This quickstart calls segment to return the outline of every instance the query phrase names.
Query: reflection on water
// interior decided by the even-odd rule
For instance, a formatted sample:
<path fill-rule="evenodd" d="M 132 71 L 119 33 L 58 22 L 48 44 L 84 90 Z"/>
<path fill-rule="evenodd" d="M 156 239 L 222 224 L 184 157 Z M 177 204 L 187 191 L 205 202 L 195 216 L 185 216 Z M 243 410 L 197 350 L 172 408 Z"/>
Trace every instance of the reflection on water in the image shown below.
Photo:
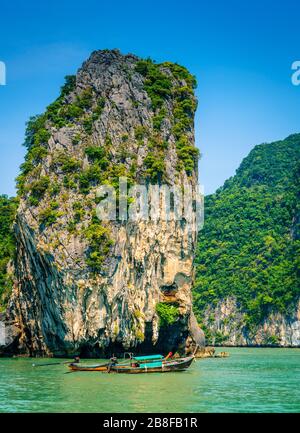
<path fill-rule="evenodd" d="M 66 373 L 66 366 L 38 367 L 32 368 L 32 359 L 0 359 L 0 412 L 7 412 L 300 412 L 300 349 L 279 349 L 233 348 L 225 350 L 230 352 L 230 358 L 198 360 L 185 372 L 161 374 L 125 375 L 110 374 L 98 372 L 86 372 Z M 46 359 L 37 362 L 48 362 Z"/>

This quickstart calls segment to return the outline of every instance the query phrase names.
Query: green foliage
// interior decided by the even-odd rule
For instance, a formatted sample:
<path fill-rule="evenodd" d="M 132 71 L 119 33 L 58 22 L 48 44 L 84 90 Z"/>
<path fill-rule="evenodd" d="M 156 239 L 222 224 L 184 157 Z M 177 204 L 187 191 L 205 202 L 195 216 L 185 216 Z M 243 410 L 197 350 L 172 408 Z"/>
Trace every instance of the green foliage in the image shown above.
<path fill-rule="evenodd" d="M 63 179 L 63 186 L 68 189 L 77 189 L 77 184 L 74 179 L 71 175 L 66 174 Z"/>
<path fill-rule="evenodd" d="M 38 164 L 47 156 L 48 152 L 46 147 L 48 141 L 50 137 L 50 133 L 44 128 L 44 124 L 41 116 L 37 116 L 31 118 L 27 124 L 25 136 L 25 140 L 24 144 L 28 150 L 25 159 L 24 163 L 21 164 L 20 169 L 20 173 L 16 180 L 17 182 L 18 194 L 21 195 L 25 193 L 26 187 L 25 186 L 28 175 L 33 173 Z"/>
<path fill-rule="evenodd" d="M 94 216 L 91 222 L 84 232 L 85 237 L 89 243 L 89 247 L 87 253 L 86 263 L 90 267 L 92 271 L 97 272 L 102 271 L 104 261 L 108 254 L 113 243 L 110 237 L 110 233 L 108 228 L 101 225 L 99 220 Z"/>
<path fill-rule="evenodd" d="M 67 76 L 64 86 L 62 87 L 60 96 L 51 104 L 47 108 L 44 114 L 33 117 L 28 121 L 25 136 L 25 140 L 24 144 L 28 149 L 35 144 L 39 144 L 47 142 L 50 137 L 50 134 L 47 128 L 47 123 L 51 123 L 58 128 L 66 126 L 75 121 L 80 119 L 84 115 L 86 110 L 91 110 L 93 103 L 93 93 L 91 88 L 84 89 L 72 102 L 66 102 L 66 96 L 76 89 L 76 76 Z M 89 131 L 90 129 L 89 120 L 85 120 L 86 124 L 85 128 Z M 95 108 L 95 112 L 98 113 L 102 103 Z"/>
<path fill-rule="evenodd" d="M 299 167 L 298 163 L 299 159 L 299 134 L 293 134 L 284 140 L 268 144 L 257 145 L 250 153 L 248 157 L 243 160 L 236 173 L 238 184 L 245 187 L 250 187 L 263 184 L 271 188 L 278 188 L 278 186 L 283 187 L 285 183 L 290 183 L 291 179 L 291 170 L 294 171 Z M 232 179 L 231 179 L 225 183 L 224 188 L 229 187 Z"/>
<path fill-rule="evenodd" d="M 80 107 L 79 108 L 87 110 L 91 108 L 93 103 L 93 94 L 92 89 L 93 88 L 89 87 L 85 89 L 84 89 L 79 96 L 77 96 L 76 102 L 76 106 Z"/>
<path fill-rule="evenodd" d="M 83 115 L 84 111 L 84 104 L 82 104 L 79 96 L 74 101 L 70 103 L 66 103 L 66 96 L 75 90 L 76 86 L 76 76 L 66 76 L 65 79 L 65 85 L 62 87 L 60 96 L 51 104 L 48 106 L 46 111 L 43 117 L 48 121 L 58 128 L 66 126 L 71 122 L 79 118 Z"/>
<path fill-rule="evenodd" d="M 274 335 L 269 335 L 271 336 L 268 336 L 265 342 L 265 344 L 269 346 L 269 345 L 272 346 L 277 346 L 280 342 L 280 338 L 278 336 Z"/>
<path fill-rule="evenodd" d="M 39 220 L 40 224 L 46 227 L 50 226 L 51 225 L 56 222 L 58 218 L 62 216 L 64 214 L 63 212 L 58 210 L 59 208 L 59 203 L 55 201 L 52 201 L 46 209 L 42 210 L 39 214 Z"/>
<path fill-rule="evenodd" d="M 72 207 L 74 212 L 74 221 L 75 223 L 79 223 L 81 221 L 85 214 L 85 209 L 84 211 L 83 206 L 81 202 L 74 202 Z"/>
<path fill-rule="evenodd" d="M 22 163 L 20 167 L 21 172 L 20 175 L 23 175 L 23 178 L 22 178 L 25 182 L 26 175 L 30 173 L 34 168 L 34 166 L 33 162 L 29 160 L 25 160 L 24 163 Z"/>
<path fill-rule="evenodd" d="M 79 177 L 79 187 L 81 192 L 85 194 L 89 192 L 91 187 L 103 183 L 111 185 L 116 189 L 118 196 L 119 181 L 119 177 L 126 176 L 128 181 L 128 185 L 130 186 L 132 182 L 132 174 L 122 162 L 111 164 L 111 161 L 107 157 L 111 143 L 111 139 L 107 135 L 104 147 L 100 146 L 90 146 L 86 148 L 85 152 L 88 156 L 91 163 L 89 167 L 82 171 Z"/>
<path fill-rule="evenodd" d="M 161 128 L 162 123 L 165 118 L 167 114 L 167 112 L 165 108 L 161 108 L 158 113 L 154 116 L 153 117 L 153 126 L 154 130 L 159 131 Z"/>
<path fill-rule="evenodd" d="M 145 336 L 143 332 L 144 331 L 139 330 L 141 329 L 136 329 L 135 331 L 135 335 L 138 341 L 139 340 L 141 342 L 143 342 L 145 340 Z"/>
<path fill-rule="evenodd" d="M 69 222 L 68 220 L 67 227 L 67 231 L 71 234 L 72 234 L 76 233 L 76 229 L 77 223 L 75 220 L 70 220 Z"/>
<path fill-rule="evenodd" d="M 177 152 L 179 169 L 184 168 L 187 174 L 191 175 L 195 169 L 199 156 L 199 150 L 195 147 L 189 144 L 188 139 L 187 141 L 186 137 L 182 136 L 176 143 Z"/>
<path fill-rule="evenodd" d="M 135 137 L 138 141 L 142 141 L 147 135 L 148 132 L 146 128 L 140 125 L 136 127 L 134 133 L 135 131 Z"/>
<path fill-rule="evenodd" d="M 45 125 L 46 118 L 45 115 L 39 115 L 35 116 L 32 116 L 26 124 L 26 126 L 24 146 L 28 149 L 35 145 L 38 145 L 42 143 L 46 143 L 50 137 L 50 133 L 46 130 Z"/>
<path fill-rule="evenodd" d="M 152 60 L 148 59 L 149 60 L 142 60 L 137 63 L 135 70 L 139 73 L 145 77 L 144 87 L 148 94 L 151 100 L 153 109 L 155 110 L 163 105 L 165 99 L 171 96 L 172 83 L 169 77 L 165 73 L 161 71 L 161 67 L 159 64 L 155 64 Z"/>
<path fill-rule="evenodd" d="M 178 80 L 184 80 L 186 83 L 188 88 L 191 89 L 195 89 L 197 86 L 197 82 L 195 76 L 192 75 L 185 67 L 180 65 L 176 63 L 169 62 L 166 62 L 162 63 L 162 66 L 168 68 L 172 73 L 174 77 Z"/>
<path fill-rule="evenodd" d="M 224 341 L 229 337 L 227 336 L 222 334 L 221 332 L 217 331 L 214 336 L 214 344 L 217 345 L 223 345 L 221 344 L 225 342 Z"/>
<path fill-rule="evenodd" d="M 248 326 L 250 330 L 263 320 L 270 312 L 277 311 L 285 314 L 289 313 L 300 293 L 298 270 L 299 270 L 300 237 L 299 222 L 299 178 L 300 134 L 295 134 L 282 141 L 256 146 L 242 162 L 234 177 L 228 180 L 216 193 L 205 198 L 205 218 L 204 229 L 200 232 L 196 258 L 196 282 L 194 290 L 194 304 L 199 320 L 202 321 L 205 308 L 209 305 L 216 305 L 218 301 L 231 296 L 235 297 L 242 311 L 246 314 Z"/>
<path fill-rule="evenodd" d="M 128 149 L 128 146 L 127 146 L 122 143 L 122 144 L 119 145 L 117 152 L 117 156 L 121 163 L 123 164 L 125 163 L 127 159 L 135 160 L 137 159 L 137 155 Z"/>
<path fill-rule="evenodd" d="M 48 153 L 47 149 L 44 147 L 40 145 L 36 145 L 32 147 L 31 148 L 27 154 L 25 160 L 27 163 L 36 164 L 42 161 L 42 160 Z"/>
<path fill-rule="evenodd" d="M 49 193 L 51 197 L 53 197 L 59 194 L 59 193 L 61 189 L 60 184 L 56 182 L 53 182 L 49 188 Z"/>
<path fill-rule="evenodd" d="M 28 173 L 23 174 L 22 171 L 16 178 L 16 183 L 17 193 L 19 197 L 25 193 L 26 175 Z M 32 166 L 29 166 L 28 168 L 29 170 L 32 169 Z"/>
<path fill-rule="evenodd" d="M 74 75 L 69 75 L 65 76 L 65 82 L 63 86 L 61 88 L 61 96 L 65 97 L 73 91 L 75 90 L 76 86 L 76 76 Z"/>
<path fill-rule="evenodd" d="M 12 283 L 7 273 L 7 266 L 9 261 L 14 258 L 15 248 L 15 239 L 12 227 L 16 212 L 18 201 L 14 198 L 9 198 L 5 195 L 1 195 L 0 198 L 0 311 L 5 309 L 12 286 Z"/>
<path fill-rule="evenodd" d="M 152 182 L 161 182 L 163 178 L 163 176 L 165 172 L 165 165 L 164 158 L 163 154 L 151 152 L 148 152 L 148 153 L 144 160 L 144 164 L 147 169 L 146 172 Z"/>
<path fill-rule="evenodd" d="M 31 204 L 35 206 L 39 204 L 40 201 L 44 196 L 50 184 L 50 180 L 49 176 L 42 176 L 37 180 L 31 183 L 30 187 L 29 185 L 30 193 L 29 200 Z"/>
<path fill-rule="evenodd" d="M 95 120 L 99 117 L 100 117 L 102 113 L 105 106 L 105 99 L 101 97 L 97 101 L 96 107 L 93 110 L 93 115 Z"/>
<path fill-rule="evenodd" d="M 175 303 L 161 302 L 156 304 L 156 311 L 159 317 L 160 321 L 160 326 L 169 326 L 175 323 L 177 320 L 179 316 L 179 312 L 178 305 Z"/>
<path fill-rule="evenodd" d="M 72 156 L 64 152 L 58 152 L 53 158 L 52 163 L 52 167 L 54 167 L 58 166 L 64 174 L 65 173 L 72 173 L 78 171 L 78 170 L 81 166 L 81 162 Z"/>
<path fill-rule="evenodd" d="M 168 147 L 168 142 L 162 139 L 161 135 L 158 133 L 153 133 L 148 139 L 148 152 L 144 160 L 144 165 L 146 169 L 146 174 L 149 180 L 154 183 L 161 182 L 166 180 L 166 168 L 165 159 L 166 151 Z"/>
<path fill-rule="evenodd" d="M 65 98 L 66 94 L 64 91 L 61 94 L 53 103 L 48 106 L 46 112 L 43 116 L 45 118 L 58 128 L 64 127 L 73 122 L 80 119 L 84 115 L 85 111 L 90 109 L 92 105 L 93 101 L 93 96 L 91 88 L 87 88 L 82 91 L 80 95 L 77 95 L 75 99 L 71 103 L 67 103 Z M 67 88 L 70 89 L 75 90 L 75 81 L 74 87 L 67 85 Z"/>
<path fill-rule="evenodd" d="M 193 130 L 194 116 L 197 107 L 196 100 L 194 96 L 194 89 L 196 85 L 195 77 L 190 74 L 187 69 L 177 64 L 166 62 L 162 64 L 156 64 L 149 59 L 140 61 L 136 64 L 136 71 L 145 77 L 144 86 L 152 102 L 152 106 L 155 112 L 153 119 L 153 130 L 159 131 L 167 114 L 166 106 L 164 104 L 167 99 L 172 99 L 174 106 L 172 115 L 173 126 L 172 131 L 175 136 L 178 159 L 178 163 L 177 167 L 178 171 L 185 170 L 188 175 L 191 175 L 195 168 L 199 156 L 199 152 L 195 147 L 191 145 L 190 134 Z M 150 154 L 147 162 L 149 173 L 154 179 L 158 177 L 163 164 Z M 141 140 L 145 137 L 141 135 L 137 138 Z"/>
<path fill-rule="evenodd" d="M 69 122 L 71 119 L 66 108 L 63 109 L 63 104 L 64 98 L 60 97 L 58 99 L 48 106 L 44 115 L 43 114 L 43 118 L 57 128 L 61 128 L 67 126 Z M 62 113 L 63 110 L 63 114 Z"/>
<path fill-rule="evenodd" d="M 180 139 L 185 132 L 189 132 L 192 128 L 193 124 L 194 113 L 196 108 L 192 100 L 184 100 L 182 101 L 177 101 L 173 113 L 174 117 L 174 121 L 173 132 L 176 139 Z M 188 106 L 190 111 L 186 111 Z"/>
<path fill-rule="evenodd" d="M 84 112 L 83 108 L 79 106 L 74 103 L 69 103 L 71 104 L 66 104 L 61 107 L 59 111 L 59 117 L 55 118 L 53 117 L 52 121 L 58 125 L 56 126 L 67 126 L 67 123 L 75 120 L 80 118 L 84 113 Z"/>
<path fill-rule="evenodd" d="M 106 156 L 107 152 L 104 147 L 96 146 L 90 146 L 85 149 L 85 152 L 89 159 L 98 165 L 101 169 L 105 170 L 108 166 L 109 162 Z"/>
<path fill-rule="evenodd" d="M 191 175 L 195 169 L 199 157 L 199 153 L 198 149 L 191 145 L 187 134 L 192 131 L 194 120 L 194 116 L 197 106 L 197 105 L 193 90 L 196 86 L 196 78 L 190 74 L 187 69 L 179 65 L 168 62 L 165 65 L 171 70 L 175 78 L 180 81 L 184 80 L 186 84 L 176 87 L 174 90 L 174 95 L 175 101 L 173 113 L 174 122 L 173 123 L 173 133 L 175 137 L 178 159 L 178 170 L 184 169 L 188 175 Z"/>
<path fill-rule="evenodd" d="M 101 183 L 104 178 L 104 174 L 100 167 L 96 164 L 91 164 L 91 165 L 80 173 L 79 178 L 79 187 L 80 191 L 84 194 L 88 194 L 90 190 L 91 186 L 96 186 L 96 185 Z"/>
<path fill-rule="evenodd" d="M 80 134 L 78 133 L 74 135 L 72 139 L 72 144 L 75 145 L 79 144 L 82 138 Z"/>
<path fill-rule="evenodd" d="M 82 122 L 82 126 L 83 126 L 85 132 L 89 135 L 91 135 L 93 131 L 93 122 L 94 120 L 92 116 L 91 116 L 84 118 Z"/>

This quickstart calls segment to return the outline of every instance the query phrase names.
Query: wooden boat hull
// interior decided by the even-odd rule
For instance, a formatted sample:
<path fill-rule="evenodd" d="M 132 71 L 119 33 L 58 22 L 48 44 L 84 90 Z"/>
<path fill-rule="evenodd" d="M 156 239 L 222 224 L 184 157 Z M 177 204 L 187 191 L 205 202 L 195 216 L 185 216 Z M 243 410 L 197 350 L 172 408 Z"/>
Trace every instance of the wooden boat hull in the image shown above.
<path fill-rule="evenodd" d="M 179 361 L 173 360 L 174 361 L 163 362 L 161 366 L 157 367 L 137 367 L 127 366 L 115 365 L 108 368 L 108 372 L 115 373 L 133 374 L 154 373 L 159 373 L 172 372 L 183 371 L 187 369 L 192 363 L 195 357 L 187 357 L 189 358 L 184 358 Z"/>
<path fill-rule="evenodd" d="M 71 371 L 91 371 L 89 372 L 96 371 L 100 372 L 99 371 L 103 372 L 107 371 L 108 364 L 97 365 L 91 366 L 75 364 L 70 363 L 68 366 Z"/>

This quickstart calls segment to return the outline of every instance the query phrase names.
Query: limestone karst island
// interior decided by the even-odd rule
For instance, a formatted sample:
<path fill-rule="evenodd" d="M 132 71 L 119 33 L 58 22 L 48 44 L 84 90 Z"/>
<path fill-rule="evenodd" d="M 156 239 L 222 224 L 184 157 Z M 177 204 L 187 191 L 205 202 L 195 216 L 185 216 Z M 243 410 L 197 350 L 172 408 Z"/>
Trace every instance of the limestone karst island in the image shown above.
<path fill-rule="evenodd" d="M 59 96 L 42 115 L 31 118 L 27 126 L 25 141 L 27 152 L 18 177 L 18 203 L 14 220 L 15 254 L 6 277 L 6 287 L 11 286 L 11 294 L 4 290 L 2 297 L 7 303 L 7 320 L 11 329 L 11 340 L 4 350 L 8 353 L 20 353 L 32 356 L 109 356 L 126 351 L 145 352 L 192 352 L 192 347 L 204 345 L 204 337 L 198 327 L 193 313 L 191 288 L 194 280 L 194 256 L 196 249 L 197 228 L 194 221 L 188 224 L 183 217 L 166 221 L 163 210 L 157 219 L 130 218 L 126 221 L 101 222 L 96 214 L 97 187 L 102 184 L 114 186 L 119 199 L 119 177 L 126 178 L 129 185 L 136 183 L 148 187 L 154 184 L 178 185 L 196 187 L 198 151 L 194 143 L 194 114 L 197 104 L 194 94 L 196 80 L 184 67 L 168 62 L 159 64 L 115 51 L 95 51 L 79 70 L 76 76 L 68 76 Z M 155 201 L 148 196 L 149 206 L 157 206 Z"/>

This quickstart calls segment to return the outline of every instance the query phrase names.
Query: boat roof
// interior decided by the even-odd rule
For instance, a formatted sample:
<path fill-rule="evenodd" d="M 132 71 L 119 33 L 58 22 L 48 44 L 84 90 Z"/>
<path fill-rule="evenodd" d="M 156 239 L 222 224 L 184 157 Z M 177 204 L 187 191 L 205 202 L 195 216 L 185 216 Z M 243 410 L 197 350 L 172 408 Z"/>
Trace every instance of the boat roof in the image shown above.
<path fill-rule="evenodd" d="M 145 368 L 143 369 L 151 368 L 162 367 L 162 360 L 154 362 L 153 361 L 149 363 L 145 363 L 140 365 L 140 368 Z"/>
<path fill-rule="evenodd" d="M 138 361 L 157 360 L 160 360 L 164 358 L 162 355 L 157 354 L 157 355 L 141 356 L 136 357 L 135 355 L 134 359 Z"/>

